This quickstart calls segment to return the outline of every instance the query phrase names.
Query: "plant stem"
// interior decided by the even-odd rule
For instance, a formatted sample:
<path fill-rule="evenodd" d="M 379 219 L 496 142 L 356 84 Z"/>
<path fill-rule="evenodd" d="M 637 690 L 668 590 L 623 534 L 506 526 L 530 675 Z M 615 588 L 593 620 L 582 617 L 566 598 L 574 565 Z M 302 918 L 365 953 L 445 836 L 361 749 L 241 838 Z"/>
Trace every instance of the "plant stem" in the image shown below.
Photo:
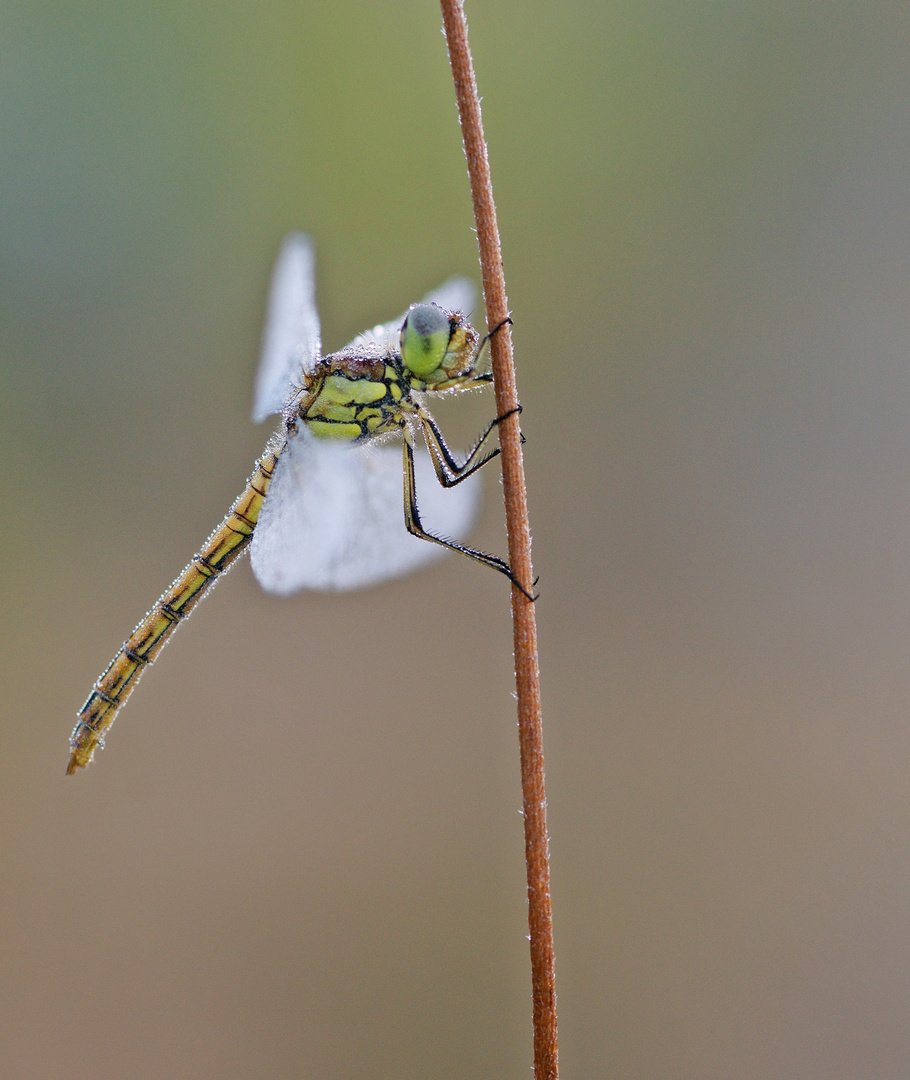
<path fill-rule="evenodd" d="M 558 1071 L 554 947 L 553 942 L 537 634 L 534 603 L 513 584 L 511 592 L 528 892 L 533 1014 L 535 1080 L 558 1080 Z M 467 25 L 461 0 L 441 0 L 443 20 L 467 159 L 478 239 L 488 331 L 492 331 L 509 317 L 498 227 L 479 99 L 467 36 Z M 533 593 L 533 575 L 526 489 L 518 412 L 513 412 L 499 426 L 510 567 L 529 593 Z M 519 406 L 510 327 L 507 323 L 490 338 L 497 413 L 501 417 Z"/>

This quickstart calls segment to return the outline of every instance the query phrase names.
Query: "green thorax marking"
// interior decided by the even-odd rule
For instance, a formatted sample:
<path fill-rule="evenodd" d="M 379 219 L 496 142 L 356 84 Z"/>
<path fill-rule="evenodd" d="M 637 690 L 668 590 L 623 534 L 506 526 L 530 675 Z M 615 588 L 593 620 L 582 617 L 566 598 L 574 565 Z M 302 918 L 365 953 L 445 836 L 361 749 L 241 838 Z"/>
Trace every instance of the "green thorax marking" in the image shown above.
<path fill-rule="evenodd" d="M 415 406 L 410 398 L 411 380 L 398 355 L 382 359 L 359 357 L 355 354 L 344 351 L 322 358 L 308 377 L 306 389 L 299 403 L 298 414 L 313 434 L 319 437 L 353 441 L 401 428 L 404 423 L 404 413 L 414 412 Z"/>

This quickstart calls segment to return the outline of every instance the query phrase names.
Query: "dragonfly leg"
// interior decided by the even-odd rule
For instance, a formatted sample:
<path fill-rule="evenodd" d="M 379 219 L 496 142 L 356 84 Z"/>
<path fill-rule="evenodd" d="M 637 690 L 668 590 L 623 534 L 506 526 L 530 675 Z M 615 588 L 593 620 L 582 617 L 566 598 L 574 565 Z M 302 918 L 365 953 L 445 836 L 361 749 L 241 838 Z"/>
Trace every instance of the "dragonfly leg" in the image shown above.
<path fill-rule="evenodd" d="M 477 352 L 478 361 L 484 349 L 492 338 L 506 325 L 514 325 L 512 318 L 508 316 L 483 337 L 478 347 Z"/>
<path fill-rule="evenodd" d="M 435 535 L 427 531 L 421 523 L 416 494 L 416 484 L 414 460 L 414 443 L 413 432 L 406 426 L 403 430 L 404 440 L 404 510 L 406 529 L 413 535 L 464 555 L 496 570 L 504 575 L 531 601 L 537 600 L 537 596 L 529 592 L 515 577 L 508 563 L 500 558 Z"/>
<path fill-rule="evenodd" d="M 500 454 L 500 447 L 494 447 L 481 456 L 481 449 L 492 431 L 503 421 L 510 416 L 522 411 L 522 406 L 518 405 L 490 422 L 462 464 L 457 463 L 440 430 L 437 423 L 427 409 L 418 407 L 417 412 L 439 481 L 445 487 L 451 487 L 464 480 Z"/>

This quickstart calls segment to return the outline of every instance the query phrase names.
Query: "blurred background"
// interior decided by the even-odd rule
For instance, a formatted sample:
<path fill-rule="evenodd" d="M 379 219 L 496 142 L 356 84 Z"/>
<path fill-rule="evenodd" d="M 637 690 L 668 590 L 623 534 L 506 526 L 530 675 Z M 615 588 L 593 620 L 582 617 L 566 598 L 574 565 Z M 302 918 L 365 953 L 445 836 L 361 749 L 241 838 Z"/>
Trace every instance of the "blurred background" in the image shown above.
<path fill-rule="evenodd" d="M 239 493 L 269 433 L 248 420 L 268 273 L 284 233 L 302 227 L 315 236 L 324 346 L 332 350 L 454 273 L 478 274 L 468 184 L 436 3 L 8 3 L 0 15 L 0 451 L 3 461 L 0 842 L 0 1072 L 15 1079 L 292 1077 L 350 1080 L 527 1076 L 531 1058 L 525 904 L 508 588 L 485 569 L 453 556 L 396 584 L 345 596 L 266 597 L 244 562 L 198 611 L 135 694 L 91 769 L 65 780 L 68 735 L 94 678 Z M 910 156 L 910 33 L 904 4 L 469 1 L 468 12 L 490 148 L 516 342 L 537 568 L 564 1077 L 905 1078 L 910 1050 Z M 473 394 L 439 411 L 454 444 L 464 446 L 491 415 L 492 397 Z M 503 511 L 494 466 L 475 543 L 504 552 Z"/>

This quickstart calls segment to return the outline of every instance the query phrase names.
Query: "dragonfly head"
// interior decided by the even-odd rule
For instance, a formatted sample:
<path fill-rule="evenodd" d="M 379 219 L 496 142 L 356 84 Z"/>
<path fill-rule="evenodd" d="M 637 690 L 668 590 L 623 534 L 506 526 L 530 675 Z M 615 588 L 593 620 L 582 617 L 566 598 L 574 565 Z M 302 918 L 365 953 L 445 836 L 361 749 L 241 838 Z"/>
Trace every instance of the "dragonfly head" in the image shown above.
<path fill-rule="evenodd" d="M 457 313 L 450 314 L 434 304 L 414 304 L 410 309 L 401 328 L 400 343 L 402 361 L 410 373 L 420 380 L 432 384 L 467 375 L 474 369 L 477 332 Z"/>

